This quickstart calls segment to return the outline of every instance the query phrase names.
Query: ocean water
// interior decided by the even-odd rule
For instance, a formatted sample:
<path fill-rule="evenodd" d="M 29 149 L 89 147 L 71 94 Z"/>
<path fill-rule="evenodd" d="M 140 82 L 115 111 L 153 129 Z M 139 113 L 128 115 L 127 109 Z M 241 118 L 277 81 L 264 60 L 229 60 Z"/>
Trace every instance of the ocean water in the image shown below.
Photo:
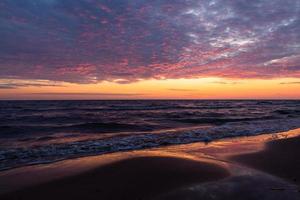
<path fill-rule="evenodd" d="M 206 142 L 227 137 L 245 136 L 281 132 L 300 127 L 300 101 L 242 100 L 227 101 L 223 100 L 130 100 L 126 101 L 0 101 L 0 170 L 31 164 L 51 162 L 68 158 L 136 149 L 150 148 L 164 145 L 179 144 L 202 141 Z"/>

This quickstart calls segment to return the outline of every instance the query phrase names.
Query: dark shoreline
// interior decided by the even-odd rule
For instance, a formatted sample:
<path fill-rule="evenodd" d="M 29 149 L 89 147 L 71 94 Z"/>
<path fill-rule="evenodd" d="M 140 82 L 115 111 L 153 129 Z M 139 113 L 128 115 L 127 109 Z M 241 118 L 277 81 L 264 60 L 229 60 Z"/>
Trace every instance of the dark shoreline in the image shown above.
<path fill-rule="evenodd" d="M 122 152 L 65 160 L 54 163 L 30 166 L 0 172 L 0 199 L 6 200 L 17 199 L 102 199 L 117 199 L 170 199 L 175 200 L 194 199 L 221 200 L 226 199 L 257 200 L 261 199 L 272 200 L 296 200 L 300 199 L 299 184 L 299 161 L 298 157 L 300 150 L 300 129 L 285 132 L 274 135 L 262 135 L 250 137 L 230 138 L 206 144 L 198 143 L 168 146 L 145 150 Z"/>
<path fill-rule="evenodd" d="M 292 183 L 300 185 L 300 136 L 297 137 L 271 141 L 266 144 L 266 148 L 262 151 L 257 152 L 248 154 L 243 154 L 231 157 L 231 159 L 235 161 L 265 172 L 278 176 L 282 178 L 286 179 Z"/>
<path fill-rule="evenodd" d="M 64 178 L 54 181 L 27 188 L 7 194 L 2 196 L 1 199 L 46 199 L 117 199 L 150 199 L 160 194 L 171 191 L 180 187 L 202 182 L 213 181 L 229 176 L 229 172 L 225 169 L 217 165 L 183 158 L 167 157 L 138 157 L 117 162 L 99 167 L 96 169 L 74 176 Z"/>

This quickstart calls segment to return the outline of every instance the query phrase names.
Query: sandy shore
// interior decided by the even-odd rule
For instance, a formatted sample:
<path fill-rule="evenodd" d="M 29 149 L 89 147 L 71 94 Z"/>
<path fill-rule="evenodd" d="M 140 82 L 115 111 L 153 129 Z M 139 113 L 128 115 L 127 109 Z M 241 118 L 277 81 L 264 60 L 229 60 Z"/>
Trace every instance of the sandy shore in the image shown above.
<path fill-rule="evenodd" d="M 207 144 L 199 143 L 169 146 L 153 149 L 138 151 L 125 152 L 67 160 L 51 164 L 30 166 L 0 172 L 0 199 L 170 199 L 174 200 L 195 199 L 242 199 L 257 200 L 262 199 L 295 200 L 300 199 L 299 184 L 299 162 L 298 155 L 300 148 L 300 137 L 294 137 L 300 134 L 300 129 L 281 134 L 229 139 L 225 139 Z"/>
<path fill-rule="evenodd" d="M 267 143 L 265 149 L 261 151 L 255 153 L 245 154 L 234 156 L 230 159 L 246 165 L 266 172 L 283 178 L 288 180 L 296 184 L 300 185 L 300 137 L 294 137 L 296 138 L 291 138 L 279 140 L 275 140 Z"/>
<path fill-rule="evenodd" d="M 140 157 L 123 160 L 99 167 L 93 170 L 74 176 L 31 187 L 15 192 L 9 194 L 2 197 L 4 199 L 88 199 L 113 199 L 145 199 L 156 196 L 161 193 L 186 185 L 221 179 L 229 175 L 225 169 L 214 164 L 206 163 L 183 158 L 169 157 L 152 157 Z"/>

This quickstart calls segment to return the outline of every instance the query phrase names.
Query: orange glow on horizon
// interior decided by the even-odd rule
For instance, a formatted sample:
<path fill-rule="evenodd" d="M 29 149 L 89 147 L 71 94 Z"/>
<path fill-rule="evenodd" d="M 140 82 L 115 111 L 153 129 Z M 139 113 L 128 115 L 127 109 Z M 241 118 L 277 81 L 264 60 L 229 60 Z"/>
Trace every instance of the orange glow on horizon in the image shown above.
<path fill-rule="evenodd" d="M 62 83 L 62 85 L 56 86 L 42 86 L 44 87 L 34 86 L 23 87 L 12 89 L 0 89 L 0 99 L 85 99 L 300 99 L 300 80 L 293 78 L 272 79 L 268 80 L 252 79 L 232 79 L 210 78 L 202 78 L 200 79 L 177 79 L 155 80 L 146 80 L 125 84 L 120 84 L 112 82 L 103 82 L 95 84 L 80 84 Z"/>

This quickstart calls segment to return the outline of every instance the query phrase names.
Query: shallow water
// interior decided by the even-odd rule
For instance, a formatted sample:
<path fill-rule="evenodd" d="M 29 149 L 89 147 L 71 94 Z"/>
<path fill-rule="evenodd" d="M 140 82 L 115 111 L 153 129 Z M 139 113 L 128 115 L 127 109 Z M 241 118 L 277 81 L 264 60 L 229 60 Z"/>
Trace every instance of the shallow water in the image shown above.
<path fill-rule="evenodd" d="M 211 100 L 150 100 L 144 101 L 137 100 L 133 101 L 0 101 L 0 169 L 10 168 L 23 165 L 53 161 L 77 156 L 106 153 L 126 150 L 148 148 L 171 144 L 178 144 L 202 141 L 208 142 L 220 138 L 280 132 L 300 127 L 300 101 L 255 101 L 237 100 L 233 101 Z"/>

